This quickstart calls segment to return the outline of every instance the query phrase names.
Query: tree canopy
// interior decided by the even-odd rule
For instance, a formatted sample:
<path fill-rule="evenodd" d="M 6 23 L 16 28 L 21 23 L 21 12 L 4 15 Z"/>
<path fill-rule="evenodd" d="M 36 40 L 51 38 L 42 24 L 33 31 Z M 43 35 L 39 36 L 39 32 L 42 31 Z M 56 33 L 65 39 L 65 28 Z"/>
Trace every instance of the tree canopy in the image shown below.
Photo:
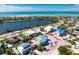
<path fill-rule="evenodd" d="M 68 49 L 68 48 L 64 46 L 60 46 L 58 49 L 60 55 L 71 55 L 73 53 L 69 50 L 71 49 Z"/>

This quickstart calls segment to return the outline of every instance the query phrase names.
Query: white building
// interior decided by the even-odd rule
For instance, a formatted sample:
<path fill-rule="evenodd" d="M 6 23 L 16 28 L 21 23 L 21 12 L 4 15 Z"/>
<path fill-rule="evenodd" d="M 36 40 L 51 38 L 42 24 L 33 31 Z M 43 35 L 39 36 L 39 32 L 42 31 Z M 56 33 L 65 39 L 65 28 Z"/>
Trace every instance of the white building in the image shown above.
<path fill-rule="evenodd" d="M 76 41 L 76 48 L 79 48 L 79 41 Z"/>
<path fill-rule="evenodd" d="M 12 48 L 13 52 L 17 54 L 18 56 L 19 52 L 16 48 Z"/>
<path fill-rule="evenodd" d="M 53 29 L 55 29 L 51 26 L 47 26 L 43 29 L 46 30 L 48 32 L 49 32 Z"/>
<path fill-rule="evenodd" d="M 20 53 L 20 54 L 25 55 L 27 55 L 30 50 L 32 47 L 33 46 L 29 44 L 31 43 L 24 43 L 20 44 L 17 48 Z"/>
<path fill-rule="evenodd" d="M 7 45 L 9 48 L 14 46 L 11 44 L 7 44 Z"/>
<path fill-rule="evenodd" d="M 33 28 L 31 29 L 35 30 L 36 33 L 40 32 L 40 27 L 35 27 L 37 28 Z"/>
<path fill-rule="evenodd" d="M 24 35 L 28 36 L 36 33 L 35 32 L 35 31 L 30 29 L 28 30 L 23 32 Z"/>
<path fill-rule="evenodd" d="M 75 29 L 79 29 L 79 22 L 75 25 Z"/>

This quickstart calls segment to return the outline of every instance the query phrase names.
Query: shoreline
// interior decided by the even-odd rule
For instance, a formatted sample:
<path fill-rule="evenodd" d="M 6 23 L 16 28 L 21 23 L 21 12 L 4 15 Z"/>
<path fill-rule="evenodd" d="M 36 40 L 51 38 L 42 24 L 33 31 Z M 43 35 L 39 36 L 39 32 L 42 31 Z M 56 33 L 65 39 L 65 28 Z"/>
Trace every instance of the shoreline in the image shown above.
<path fill-rule="evenodd" d="M 79 15 L 6 15 L 6 16 L 0 16 L 0 18 L 4 18 L 2 20 L 0 20 L 0 24 L 3 23 L 7 22 L 8 23 L 8 22 L 20 22 L 20 21 L 26 21 L 26 20 L 30 20 L 32 17 L 38 17 L 39 18 L 39 17 L 79 17 Z M 24 19 L 20 19 L 20 17 Z M 9 18 L 8 20 L 7 18 Z M 30 19 L 29 18 L 30 18 Z M 7 20 L 6 19 L 7 19 Z M 38 20 L 38 19 L 37 19 Z M 40 19 L 39 19 L 40 20 Z"/>
<path fill-rule="evenodd" d="M 0 33 L 0 36 L 6 34 L 6 33 L 10 33 L 18 31 L 22 31 L 27 29 L 36 28 L 37 27 L 49 25 L 50 24 L 46 24 L 44 25 L 38 25 L 34 26 L 30 27 L 32 26 L 26 26 L 28 27 L 25 26 L 19 29 L 6 31 L 2 33 Z"/>
<path fill-rule="evenodd" d="M 21 22 L 21 21 L 24 22 L 24 21 L 29 21 L 29 19 L 26 20 L 10 20 L 10 21 L 4 21 L 2 23 L 13 23 L 13 22 Z M 0 23 L 1 24 L 1 23 Z"/>
<path fill-rule="evenodd" d="M 36 14 L 38 15 L 0 15 L 0 17 L 34 17 L 35 16 L 40 17 L 44 16 L 48 17 L 55 16 L 62 16 L 60 17 L 67 16 L 79 16 L 79 15 L 75 15 L 71 14 L 73 15 L 69 14 L 71 15 L 66 14 L 60 15 L 47 15 L 49 14 L 45 15 L 47 14 L 42 15 Z"/>

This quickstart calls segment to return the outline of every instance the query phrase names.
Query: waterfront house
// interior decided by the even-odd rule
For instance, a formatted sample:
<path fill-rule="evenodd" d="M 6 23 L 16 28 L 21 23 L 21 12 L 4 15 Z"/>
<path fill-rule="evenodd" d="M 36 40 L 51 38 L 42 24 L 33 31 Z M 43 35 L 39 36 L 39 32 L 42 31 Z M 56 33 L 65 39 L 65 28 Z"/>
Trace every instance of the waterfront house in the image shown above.
<path fill-rule="evenodd" d="M 25 55 L 29 54 L 29 52 L 32 47 L 33 46 L 28 43 L 23 43 L 18 47 L 17 48 L 20 53 L 20 54 Z"/>
<path fill-rule="evenodd" d="M 24 35 L 29 36 L 35 34 L 35 31 L 30 29 L 28 30 L 23 32 Z"/>
<path fill-rule="evenodd" d="M 37 33 L 39 33 L 41 28 L 39 27 L 34 27 L 36 28 L 31 28 Z"/>

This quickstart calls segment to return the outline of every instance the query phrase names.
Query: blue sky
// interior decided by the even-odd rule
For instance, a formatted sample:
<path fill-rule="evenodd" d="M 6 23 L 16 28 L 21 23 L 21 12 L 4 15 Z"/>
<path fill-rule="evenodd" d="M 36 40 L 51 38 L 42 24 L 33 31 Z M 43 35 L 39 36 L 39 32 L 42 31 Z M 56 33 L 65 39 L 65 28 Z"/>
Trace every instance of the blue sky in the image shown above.
<path fill-rule="evenodd" d="M 79 5 L 77 4 L 0 4 L 0 12 L 30 12 L 35 11 L 33 12 L 38 11 L 47 11 L 58 12 L 56 11 L 61 12 L 69 12 L 67 11 L 75 12 L 79 12 Z"/>

